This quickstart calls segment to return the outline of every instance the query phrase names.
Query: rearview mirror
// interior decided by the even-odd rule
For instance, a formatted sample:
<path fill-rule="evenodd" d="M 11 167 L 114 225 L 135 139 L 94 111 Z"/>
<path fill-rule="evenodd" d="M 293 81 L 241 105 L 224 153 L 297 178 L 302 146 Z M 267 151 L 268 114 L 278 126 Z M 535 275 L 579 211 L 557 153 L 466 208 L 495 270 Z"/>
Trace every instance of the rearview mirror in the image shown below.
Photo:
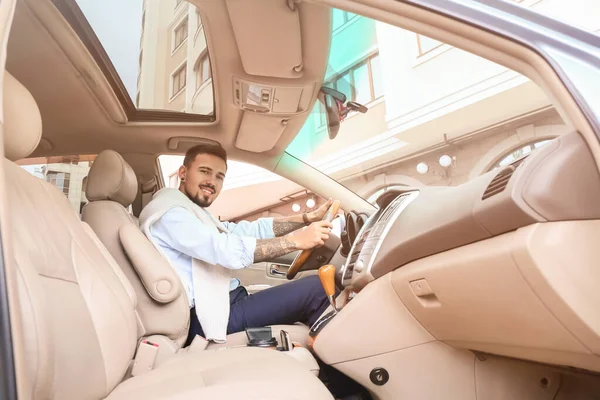
<path fill-rule="evenodd" d="M 334 139 L 337 135 L 339 131 L 341 123 L 348 114 L 352 111 L 363 113 L 367 112 L 368 108 L 361 104 L 356 102 L 350 101 L 346 103 L 347 99 L 346 95 L 343 93 L 331 88 L 322 86 L 319 95 L 319 99 L 325 107 L 328 131 L 328 135 L 330 140 Z"/>
<path fill-rule="evenodd" d="M 325 106 L 327 127 L 328 129 L 328 135 L 330 140 L 334 139 L 337 135 L 339 131 L 341 123 L 340 112 L 340 100 L 332 95 L 324 93 L 322 88 L 319 98 Z M 343 95 L 345 99 L 345 95 L 341 94 Z"/>

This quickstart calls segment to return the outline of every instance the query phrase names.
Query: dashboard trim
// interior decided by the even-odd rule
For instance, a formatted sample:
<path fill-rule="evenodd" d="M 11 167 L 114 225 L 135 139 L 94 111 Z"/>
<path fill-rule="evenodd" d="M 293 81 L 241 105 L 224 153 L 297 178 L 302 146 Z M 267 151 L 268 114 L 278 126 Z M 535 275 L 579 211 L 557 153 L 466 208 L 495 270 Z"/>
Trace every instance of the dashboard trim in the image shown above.
<path fill-rule="evenodd" d="M 420 195 L 420 191 L 416 190 L 411 192 L 401 194 L 394 199 L 394 200 L 399 197 L 406 197 L 390 217 L 385 226 L 378 239 L 372 254 L 371 253 L 370 258 L 365 270 L 365 273 L 371 275 L 371 270 L 383 243 L 391 228 L 400 215 L 406 208 L 410 204 Z M 393 201 L 385 208 L 390 206 Z"/>
<path fill-rule="evenodd" d="M 371 229 L 376 225 L 387 209 L 399 197 L 405 197 L 399 206 L 389 218 L 381 232 L 373 249 L 367 264 L 364 268 L 363 266 L 360 271 L 356 271 L 357 274 L 363 276 L 371 273 L 372 266 L 377 255 L 381 248 L 381 245 L 390 230 L 392 225 L 406 207 L 419 196 L 419 190 L 412 190 L 400 194 L 392 199 L 386 207 L 379 210 L 368 218 L 360 229 L 353 242 L 348 256 L 340 271 L 342 286 L 345 287 L 352 286 L 355 274 L 354 273 L 355 265 L 361 260 L 362 248 L 358 256 L 351 272 L 352 276 L 347 276 L 349 266 L 352 260 L 352 256 L 356 250 L 357 245 L 365 233 L 365 229 Z M 372 223 L 371 218 L 378 218 Z"/>

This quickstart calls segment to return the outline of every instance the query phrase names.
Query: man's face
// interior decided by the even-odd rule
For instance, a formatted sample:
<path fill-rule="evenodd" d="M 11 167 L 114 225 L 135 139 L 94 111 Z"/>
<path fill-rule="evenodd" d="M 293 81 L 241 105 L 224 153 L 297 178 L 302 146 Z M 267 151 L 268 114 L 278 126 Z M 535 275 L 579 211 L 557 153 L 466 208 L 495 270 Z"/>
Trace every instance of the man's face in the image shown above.
<path fill-rule="evenodd" d="M 218 196 L 222 188 L 227 168 L 225 161 L 219 157 L 211 154 L 199 154 L 188 168 L 181 166 L 179 170 L 179 176 L 182 181 L 179 189 L 200 207 L 209 207 Z"/>

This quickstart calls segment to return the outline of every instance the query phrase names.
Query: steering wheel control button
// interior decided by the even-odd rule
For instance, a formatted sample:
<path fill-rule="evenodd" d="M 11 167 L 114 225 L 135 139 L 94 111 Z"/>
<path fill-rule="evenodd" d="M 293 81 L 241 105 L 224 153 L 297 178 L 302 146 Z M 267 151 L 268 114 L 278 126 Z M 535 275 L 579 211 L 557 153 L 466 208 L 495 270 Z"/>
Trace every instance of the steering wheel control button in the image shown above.
<path fill-rule="evenodd" d="M 389 380 L 389 374 L 387 370 L 383 368 L 376 368 L 371 371 L 371 372 L 369 376 L 372 383 L 378 386 L 382 386 L 386 384 Z"/>
<path fill-rule="evenodd" d="M 432 295 L 433 293 L 428 283 L 425 279 L 418 279 L 420 280 L 411 281 L 410 284 L 412 290 L 414 294 L 418 297 L 422 297 Z"/>
<path fill-rule="evenodd" d="M 354 266 L 354 270 L 358 273 L 360 273 L 363 271 L 364 267 L 364 263 L 362 259 L 358 259 L 360 260 L 357 260 Z"/>

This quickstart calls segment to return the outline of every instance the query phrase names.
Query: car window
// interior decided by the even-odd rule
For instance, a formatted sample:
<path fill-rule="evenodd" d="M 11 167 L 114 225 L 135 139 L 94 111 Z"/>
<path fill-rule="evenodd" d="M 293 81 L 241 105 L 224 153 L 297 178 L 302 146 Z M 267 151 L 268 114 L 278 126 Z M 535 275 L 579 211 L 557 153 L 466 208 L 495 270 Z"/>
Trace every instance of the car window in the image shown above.
<path fill-rule="evenodd" d="M 17 162 L 24 169 L 33 175 L 54 185 L 67 197 L 73 208 L 79 214 L 83 207 L 88 201 L 85 195 L 88 173 L 96 157 L 95 155 L 78 155 L 74 156 L 44 157 L 23 159 Z"/>
<path fill-rule="evenodd" d="M 164 112 L 184 113 L 208 116 L 214 114 L 214 98 L 210 58 L 200 10 L 187 1 L 137 0 L 76 0 L 77 6 L 84 17 L 84 23 L 101 44 L 101 49 L 92 48 L 91 52 L 106 52 L 108 58 L 107 63 L 114 68 L 115 73 L 108 78 L 121 80 L 132 103 L 137 110 L 146 111 L 156 110 Z M 77 34 L 83 34 L 76 29 Z"/>
<path fill-rule="evenodd" d="M 323 86 L 340 92 L 347 97 L 346 109 L 342 113 L 338 133 L 333 135 L 327 124 L 326 105 L 318 101 L 298 134 L 286 149 L 287 153 L 331 177 L 374 205 L 378 197 L 387 190 L 398 188 L 433 186 L 457 186 L 525 157 L 556 138 L 571 131 L 545 91 L 525 76 L 505 67 L 438 40 L 370 18 L 333 9 L 329 54 Z M 588 0 L 514 0 L 517 5 L 592 31 L 600 30 L 600 2 Z M 360 113 L 353 101 L 367 108 Z M 495 2 L 507 8 L 507 4 Z"/>
<path fill-rule="evenodd" d="M 260 167 L 237 161 L 229 160 L 227 173 L 224 182 L 223 190 L 210 208 L 211 213 L 224 221 L 231 221 L 236 222 L 242 220 L 252 221 L 262 217 L 283 217 L 313 211 L 327 200 L 307 190 L 301 186 L 289 180 Z M 179 178 L 177 172 L 183 161 L 183 156 L 171 155 L 160 155 L 159 162 L 166 187 L 178 188 L 179 184 Z M 341 219 L 337 218 L 333 223 L 334 227 L 333 233 L 339 237 L 341 232 Z"/>

